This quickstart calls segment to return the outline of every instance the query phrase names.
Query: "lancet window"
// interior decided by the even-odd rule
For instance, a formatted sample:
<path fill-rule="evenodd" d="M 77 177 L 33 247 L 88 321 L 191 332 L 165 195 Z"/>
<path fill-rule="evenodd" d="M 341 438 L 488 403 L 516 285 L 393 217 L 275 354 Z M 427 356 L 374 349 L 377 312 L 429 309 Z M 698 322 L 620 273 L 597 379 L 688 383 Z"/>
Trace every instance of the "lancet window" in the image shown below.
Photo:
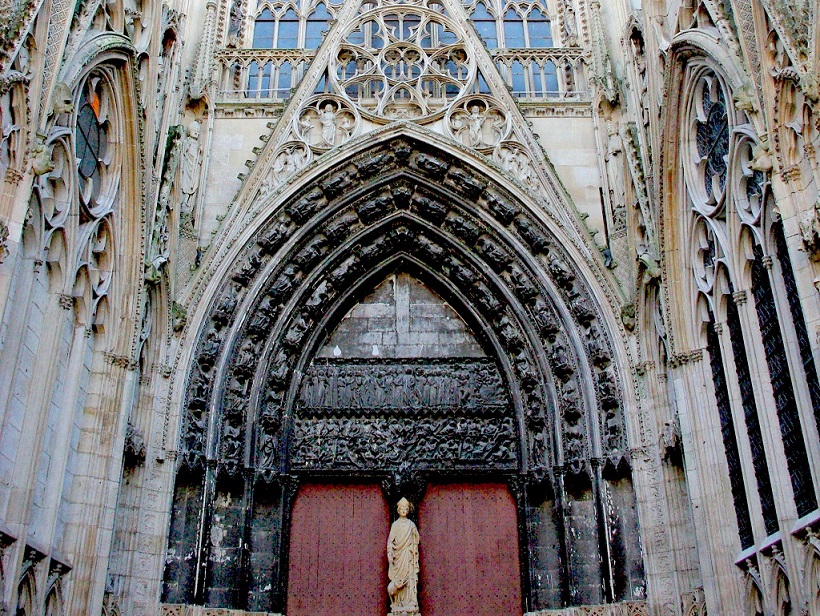
<path fill-rule="evenodd" d="M 543 1 L 510 3 L 497 0 L 482 1 L 465 3 L 465 7 L 478 33 L 489 49 L 504 48 L 508 49 L 521 48 L 548 48 L 553 47 L 552 29 L 548 11 Z"/>
<path fill-rule="evenodd" d="M 805 326 L 784 239 L 778 240 L 778 230 L 771 225 L 770 190 L 766 165 L 760 162 L 760 144 L 746 115 L 731 104 L 732 96 L 723 79 L 704 61 L 695 61 L 688 67 L 684 112 L 688 117 L 682 129 L 682 166 L 686 200 L 692 212 L 691 226 L 693 274 L 705 330 L 718 416 L 720 420 L 742 548 L 748 548 L 765 537 L 752 535 L 757 527 L 768 537 L 781 530 L 783 489 L 772 484 L 771 475 L 784 458 L 798 515 L 803 516 L 818 508 L 802 422 L 810 416 L 810 404 L 803 408 L 796 392 L 818 381 L 807 340 L 792 359 L 783 340 L 794 337 L 782 328 L 794 327 L 797 338 Z M 763 426 L 780 426 L 779 434 L 769 435 Z M 747 255 L 739 262 L 730 255 Z M 760 511 L 758 525 L 752 518 Z M 801 366 L 799 374 L 791 366 Z M 779 278 L 772 272 L 779 268 Z M 752 503 L 757 493 L 758 505 Z"/>
<path fill-rule="evenodd" d="M 252 37 L 252 47 L 258 49 L 315 49 L 321 43 L 322 37 L 341 2 L 332 3 L 327 0 L 303 0 L 295 2 L 262 2 L 257 8 Z"/>

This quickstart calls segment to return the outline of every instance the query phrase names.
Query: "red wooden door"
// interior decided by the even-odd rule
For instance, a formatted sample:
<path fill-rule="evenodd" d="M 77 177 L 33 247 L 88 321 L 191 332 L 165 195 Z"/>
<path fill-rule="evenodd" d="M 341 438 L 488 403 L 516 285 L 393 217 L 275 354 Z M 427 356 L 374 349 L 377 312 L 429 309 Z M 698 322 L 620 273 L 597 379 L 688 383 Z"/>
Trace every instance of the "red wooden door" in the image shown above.
<path fill-rule="evenodd" d="M 472 616 L 494 616 L 522 614 L 516 507 L 507 487 L 502 484 L 486 483 L 482 484 L 446 484 L 430 486 L 419 507 L 421 607 L 422 616 L 451 616 L 455 614 L 468 614 Z"/>
<path fill-rule="evenodd" d="M 386 544 L 390 526 L 389 509 L 377 485 L 363 485 L 308 484 L 301 487 L 293 507 L 291 527 L 287 612 L 288 616 L 338 616 L 342 614 L 361 616 L 384 616 L 387 611 L 387 597 Z"/>

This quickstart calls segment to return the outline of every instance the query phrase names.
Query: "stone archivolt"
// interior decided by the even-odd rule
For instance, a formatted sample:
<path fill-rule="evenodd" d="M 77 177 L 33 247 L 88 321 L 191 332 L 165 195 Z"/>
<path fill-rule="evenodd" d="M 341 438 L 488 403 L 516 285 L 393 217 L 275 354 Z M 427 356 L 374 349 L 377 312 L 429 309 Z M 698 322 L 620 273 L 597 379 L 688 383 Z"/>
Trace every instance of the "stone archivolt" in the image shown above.
<path fill-rule="evenodd" d="M 527 452 L 522 450 L 518 468 L 543 473 L 557 464 L 576 473 L 588 473 L 589 456 L 598 449 L 617 467 L 626 451 L 617 380 L 611 368 L 611 353 L 588 289 L 555 240 L 501 189 L 489 186 L 447 156 L 430 152 L 414 142 L 400 139 L 353 161 L 342 171 L 329 173 L 286 202 L 237 259 L 237 271 L 214 302 L 211 325 L 203 331 L 187 395 L 188 416 L 183 425 L 181 460 L 190 465 L 205 464 L 205 443 L 216 438 L 216 461 L 231 473 L 242 466 L 246 422 L 257 424 L 257 451 L 278 452 L 279 432 L 292 413 L 289 391 L 295 386 L 323 326 L 369 274 L 390 267 L 419 268 L 454 294 L 454 300 L 475 310 L 490 335 L 504 351 L 505 378 L 518 398 L 515 415 L 528 437 Z M 283 472 L 287 463 L 275 454 L 253 464 L 262 472 Z M 601 445 L 593 445 L 586 427 L 591 405 L 600 424 Z M 538 257 L 534 258 L 498 234 L 505 227 Z M 206 418 L 213 407 L 221 409 L 221 419 L 214 424 Z M 560 442 L 552 442 L 552 425 L 562 426 Z M 207 436 L 205 426 L 221 426 L 220 433 Z M 211 391 L 225 391 L 222 400 L 211 401 Z M 480 204 L 468 208 L 459 193 Z M 225 306 L 245 306 L 229 314 Z M 252 315 L 235 323 L 237 313 Z"/>

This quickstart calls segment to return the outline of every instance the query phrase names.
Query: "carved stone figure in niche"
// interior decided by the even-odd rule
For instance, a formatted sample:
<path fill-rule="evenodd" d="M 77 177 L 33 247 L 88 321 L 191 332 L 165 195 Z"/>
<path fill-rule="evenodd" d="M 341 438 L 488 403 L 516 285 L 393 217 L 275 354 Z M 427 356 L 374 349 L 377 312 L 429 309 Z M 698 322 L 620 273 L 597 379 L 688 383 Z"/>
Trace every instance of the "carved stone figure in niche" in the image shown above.
<path fill-rule="evenodd" d="M 419 535 L 416 526 L 407 516 L 410 511 L 410 503 L 403 497 L 397 504 L 398 519 L 392 524 L 387 543 L 388 577 L 390 581 L 387 588 L 391 603 L 391 614 L 400 614 L 406 616 L 416 616 L 420 614 L 419 610 L 417 592 L 417 585 L 419 569 Z"/>
<path fill-rule="evenodd" d="M 450 113 L 449 122 L 450 130 L 461 143 L 469 147 L 482 148 L 488 148 L 496 145 L 505 138 L 508 132 L 508 122 L 505 114 L 492 106 L 489 102 L 483 99 L 470 99 Z"/>
<path fill-rule="evenodd" d="M 282 182 L 286 178 L 306 165 L 309 158 L 308 152 L 304 145 L 300 143 L 291 143 L 285 145 L 277 155 L 274 161 L 273 170 L 274 175 L 278 182 Z"/>
<path fill-rule="evenodd" d="M 17 143 L 20 127 L 15 121 L 12 103 L 12 96 L 13 88 L 10 88 L 0 96 L 0 182 L 4 177 L 7 169 L 8 169 L 17 150 Z"/>
<path fill-rule="evenodd" d="M 563 27 L 564 45 L 570 47 L 578 46 L 578 41 L 577 22 L 572 0 L 564 0 L 563 23 Z"/>
<path fill-rule="evenodd" d="M 320 149 L 326 149 L 343 143 L 350 139 L 356 128 L 357 118 L 353 111 L 340 101 L 336 99 L 319 98 L 306 106 L 298 117 L 297 126 L 297 134 L 312 147 Z"/>
<path fill-rule="evenodd" d="M 529 156 L 525 150 L 518 144 L 514 142 L 507 141 L 499 144 L 494 153 L 494 158 L 497 163 L 501 165 L 502 169 L 518 179 L 528 188 L 532 189 L 537 193 L 541 193 L 541 188 Z"/>
<path fill-rule="evenodd" d="M 200 168 L 202 156 L 202 147 L 199 142 L 200 130 L 200 123 L 194 119 L 187 128 L 187 136 L 183 139 L 182 152 L 182 160 L 180 180 L 181 199 L 180 204 L 180 212 L 184 215 L 191 215 L 195 201 L 193 196 L 198 192 L 200 177 Z"/>
<path fill-rule="evenodd" d="M 616 230 L 625 227 L 626 223 L 626 181 L 625 176 L 623 142 L 618 130 L 618 123 L 608 120 L 606 124 L 608 136 L 607 151 L 605 156 L 609 187 L 610 201 L 612 209 L 613 226 Z"/>

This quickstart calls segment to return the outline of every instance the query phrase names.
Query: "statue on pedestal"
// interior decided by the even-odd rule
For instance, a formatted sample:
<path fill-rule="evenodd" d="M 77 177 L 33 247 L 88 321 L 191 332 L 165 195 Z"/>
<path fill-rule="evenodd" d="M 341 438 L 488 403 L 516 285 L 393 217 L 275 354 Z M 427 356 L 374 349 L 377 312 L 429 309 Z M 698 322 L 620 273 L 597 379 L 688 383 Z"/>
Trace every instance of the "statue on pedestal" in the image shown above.
<path fill-rule="evenodd" d="M 403 497 L 397 504 L 398 519 L 392 524 L 387 543 L 388 575 L 390 581 L 387 588 L 391 603 L 391 614 L 400 614 L 404 616 L 420 616 L 417 593 L 417 588 L 419 568 L 419 534 L 416 526 L 407 516 L 410 510 L 410 503 Z"/>
<path fill-rule="evenodd" d="M 194 197 L 198 190 L 200 178 L 200 168 L 202 156 L 202 147 L 199 142 L 200 130 L 200 123 L 194 119 L 188 127 L 187 136 L 182 139 L 182 161 L 180 181 L 181 196 L 180 201 L 180 212 L 187 215 L 192 214 L 195 203 Z"/>

